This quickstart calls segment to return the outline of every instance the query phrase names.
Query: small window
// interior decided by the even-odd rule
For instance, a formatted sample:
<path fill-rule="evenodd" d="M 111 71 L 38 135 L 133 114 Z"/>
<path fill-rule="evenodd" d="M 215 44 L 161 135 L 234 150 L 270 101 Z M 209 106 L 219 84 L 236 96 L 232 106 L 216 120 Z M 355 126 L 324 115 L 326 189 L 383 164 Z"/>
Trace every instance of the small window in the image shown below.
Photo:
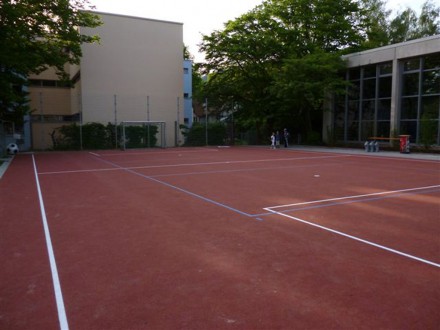
<path fill-rule="evenodd" d="M 189 69 L 187 68 L 183 68 L 184 74 L 189 74 Z"/>

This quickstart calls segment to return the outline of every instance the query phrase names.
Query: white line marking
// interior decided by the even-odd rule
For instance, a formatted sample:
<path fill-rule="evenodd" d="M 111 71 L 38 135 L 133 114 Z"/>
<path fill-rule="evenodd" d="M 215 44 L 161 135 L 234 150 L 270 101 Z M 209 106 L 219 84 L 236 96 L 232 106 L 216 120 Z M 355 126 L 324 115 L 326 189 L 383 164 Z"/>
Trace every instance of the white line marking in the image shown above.
<path fill-rule="evenodd" d="M 61 330 L 69 330 L 63 299 L 62 292 L 57 269 L 49 228 L 46 215 L 45 208 L 41 191 L 34 154 L 32 156 L 33 164 L 36 183 L 38 195 L 40 206 L 41 214 L 48 253 L 53 282 L 54 291 L 55 295 L 59 321 Z"/>
<path fill-rule="evenodd" d="M 204 166 L 213 165 L 230 164 L 253 163 L 268 162 L 291 161 L 310 159 L 333 158 L 349 157 L 344 155 L 342 156 L 328 156 L 318 157 L 296 158 L 290 158 L 268 159 L 251 160 L 235 161 L 225 161 L 213 162 L 191 163 L 169 164 L 152 165 L 125 167 L 120 166 L 116 168 L 95 169 L 75 170 L 60 171 L 42 172 L 38 175 L 59 174 L 75 173 L 90 172 L 109 171 L 122 170 L 135 170 L 140 169 L 163 168 L 185 167 L 196 166 Z"/>
<path fill-rule="evenodd" d="M 93 152 L 88 152 L 91 154 L 97 157 L 101 157 L 101 155 Z"/>
<path fill-rule="evenodd" d="M 274 211 L 270 208 L 265 208 L 263 209 L 274 214 L 277 214 L 299 222 L 331 232 L 335 234 L 349 238 L 378 248 L 412 259 L 440 268 L 440 264 L 435 263 L 403 252 L 381 245 L 367 240 L 362 239 L 358 237 L 354 236 L 323 226 L 314 223 L 292 216 L 285 214 L 281 212 Z"/>
<path fill-rule="evenodd" d="M 350 199 L 353 199 L 372 196 L 384 195 L 398 193 L 413 191 L 428 189 L 435 188 L 439 188 L 440 186 L 440 185 L 432 185 L 434 186 L 429 186 L 413 188 L 403 189 L 399 190 L 387 191 L 374 193 L 357 195 L 356 195 L 334 198 L 304 202 L 289 204 L 267 207 L 267 209 L 276 209 L 280 208 L 296 206 L 321 203 Z"/>

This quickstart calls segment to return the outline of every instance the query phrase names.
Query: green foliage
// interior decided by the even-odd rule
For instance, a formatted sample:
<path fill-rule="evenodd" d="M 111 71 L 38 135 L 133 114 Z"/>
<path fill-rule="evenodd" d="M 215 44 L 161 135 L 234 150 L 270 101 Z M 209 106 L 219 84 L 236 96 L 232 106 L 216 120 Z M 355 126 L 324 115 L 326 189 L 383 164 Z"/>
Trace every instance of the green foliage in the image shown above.
<path fill-rule="evenodd" d="M 208 141 L 206 141 L 206 127 L 204 124 L 196 123 L 189 129 L 186 137 L 185 146 L 194 146 L 217 145 L 224 145 L 225 141 L 227 137 L 226 126 L 221 123 L 209 123 L 207 128 L 208 130 Z"/>
<path fill-rule="evenodd" d="M 279 0 L 277 1 L 266 1 L 260 6 L 236 19 L 227 23 L 223 31 L 216 31 L 209 36 L 204 36 L 201 48 L 206 54 L 207 62 L 204 66 L 205 73 L 209 74 L 205 92 L 211 105 L 222 111 L 232 103 L 239 110 L 234 113 L 235 121 L 245 127 L 257 127 L 260 136 L 275 127 L 304 127 L 307 131 L 321 114 L 325 93 L 334 91 L 341 86 L 342 80 L 338 73 L 345 65 L 340 59 L 340 50 L 359 45 L 362 39 L 362 27 L 355 13 L 359 11 L 357 3 L 350 0 L 325 0 L 314 2 L 303 0 Z"/>
<path fill-rule="evenodd" d="M 391 43 L 439 33 L 439 9 L 434 6 L 432 0 L 427 0 L 418 19 L 410 9 L 391 20 L 384 0 L 266 0 L 252 10 L 225 24 L 223 29 L 204 36 L 200 48 L 206 55 L 207 62 L 203 64 L 202 71 L 209 79 L 203 89 L 203 96 L 209 99 L 210 105 L 219 113 L 227 111 L 233 106 L 235 123 L 246 129 L 255 128 L 258 136 L 266 136 L 268 131 L 278 127 L 287 127 L 306 136 L 309 131 L 320 131 L 326 93 L 341 93 L 346 85 L 339 73 L 344 71 L 345 64 L 339 58 L 343 54 L 386 45 Z"/>
<path fill-rule="evenodd" d="M 157 140 L 156 134 L 158 133 L 158 127 L 153 125 L 154 126 L 148 125 L 141 126 L 129 126 L 125 127 L 126 142 L 125 144 L 126 148 L 139 148 L 152 147 L 156 146 Z"/>
<path fill-rule="evenodd" d="M 81 135 L 82 137 L 82 147 L 85 149 L 110 149 L 115 147 L 115 140 L 114 138 L 115 126 L 111 124 L 105 125 L 98 123 L 90 123 L 86 124 L 81 127 L 75 123 L 61 126 L 53 135 L 54 149 L 59 150 L 79 150 L 81 147 Z"/>
<path fill-rule="evenodd" d="M 432 145 L 436 143 L 437 139 L 438 131 L 438 110 L 433 107 L 429 111 L 425 111 L 422 117 L 420 122 L 421 128 L 420 137 L 420 141 L 426 149 L 429 149 Z"/>
<path fill-rule="evenodd" d="M 26 81 L 28 75 L 32 73 L 39 73 L 50 67 L 55 67 L 61 79 L 68 79 L 69 75 L 63 70 L 66 63 L 78 64 L 81 56 L 81 44 L 95 42 L 99 39 L 95 36 L 86 36 L 79 33 L 78 27 L 95 27 L 101 24 L 97 16 L 83 9 L 92 8 L 87 0 L 70 1 L 66 0 L 42 0 L 38 1 L 24 0 L 19 1 L 9 0 L 1 0 L 0 9 L 0 119 L 10 119 L 14 110 L 20 115 L 29 110 L 22 106 L 26 100 L 26 95 L 21 87 Z"/>
<path fill-rule="evenodd" d="M 81 127 L 75 123 L 62 126 L 52 133 L 52 138 L 55 150 L 79 150 L 81 147 L 81 137 L 83 149 L 111 149 L 116 147 L 116 137 L 116 132 L 120 140 L 122 137 L 122 126 L 117 126 L 115 131 L 115 125 L 110 123 L 106 125 L 99 123 L 89 123 L 85 124 Z M 156 146 L 157 140 L 158 127 L 145 125 L 141 126 L 125 126 L 125 148 L 147 148 Z"/>
<path fill-rule="evenodd" d="M 362 49 L 368 49 L 387 45 L 411 40 L 428 36 L 436 35 L 440 33 L 440 7 L 436 7 L 433 0 L 427 0 L 422 6 L 420 15 L 417 18 L 417 13 L 412 9 L 407 7 L 403 11 L 395 13 L 391 18 L 392 10 L 386 10 L 386 1 L 378 0 L 361 0 L 363 13 L 363 18 L 365 29 L 365 41 L 363 42 Z"/>

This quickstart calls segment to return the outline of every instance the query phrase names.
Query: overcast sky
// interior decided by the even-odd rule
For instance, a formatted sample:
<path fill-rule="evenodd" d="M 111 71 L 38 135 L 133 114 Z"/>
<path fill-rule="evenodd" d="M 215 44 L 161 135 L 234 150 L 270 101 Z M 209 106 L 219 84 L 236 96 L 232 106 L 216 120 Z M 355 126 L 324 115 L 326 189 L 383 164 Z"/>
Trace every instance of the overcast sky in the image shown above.
<path fill-rule="evenodd" d="M 236 18 L 262 3 L 262 0 L 90 0 L 91 4 L 95 6 L 97 11 L 113 13 L 183 23 L 183 32 L 184 44 L 188 46 L 191 54 L 195 56 L 195 62 L 203 61 L 203 55 L 198 53 L 198 45 L 202 39 L 201 35 L 208 35 L 215 30 L 219 30 L 223 28 L 223 23 Z M 422 5 L 426 0 L 387 0 L 388 8 L 395 12 L 404 10 L 407 6 L 413 9 L 419 13 Z"/>

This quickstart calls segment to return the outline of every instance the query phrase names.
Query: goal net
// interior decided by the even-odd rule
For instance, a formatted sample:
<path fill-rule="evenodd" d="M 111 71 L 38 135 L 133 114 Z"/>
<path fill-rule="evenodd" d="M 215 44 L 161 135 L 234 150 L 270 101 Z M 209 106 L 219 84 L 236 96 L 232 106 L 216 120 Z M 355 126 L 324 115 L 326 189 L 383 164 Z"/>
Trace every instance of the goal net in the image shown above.
<path fill-rule="evenodd" d="M 165 138 L 165 122 L 157 121 L 124 121 L 120 123 L 122 127 L 121 138 L 121 148 L 124 150 L 128 149 L 143 148 L 153 148 L 157 147 L 164 148 L 166 147 Z"/>

